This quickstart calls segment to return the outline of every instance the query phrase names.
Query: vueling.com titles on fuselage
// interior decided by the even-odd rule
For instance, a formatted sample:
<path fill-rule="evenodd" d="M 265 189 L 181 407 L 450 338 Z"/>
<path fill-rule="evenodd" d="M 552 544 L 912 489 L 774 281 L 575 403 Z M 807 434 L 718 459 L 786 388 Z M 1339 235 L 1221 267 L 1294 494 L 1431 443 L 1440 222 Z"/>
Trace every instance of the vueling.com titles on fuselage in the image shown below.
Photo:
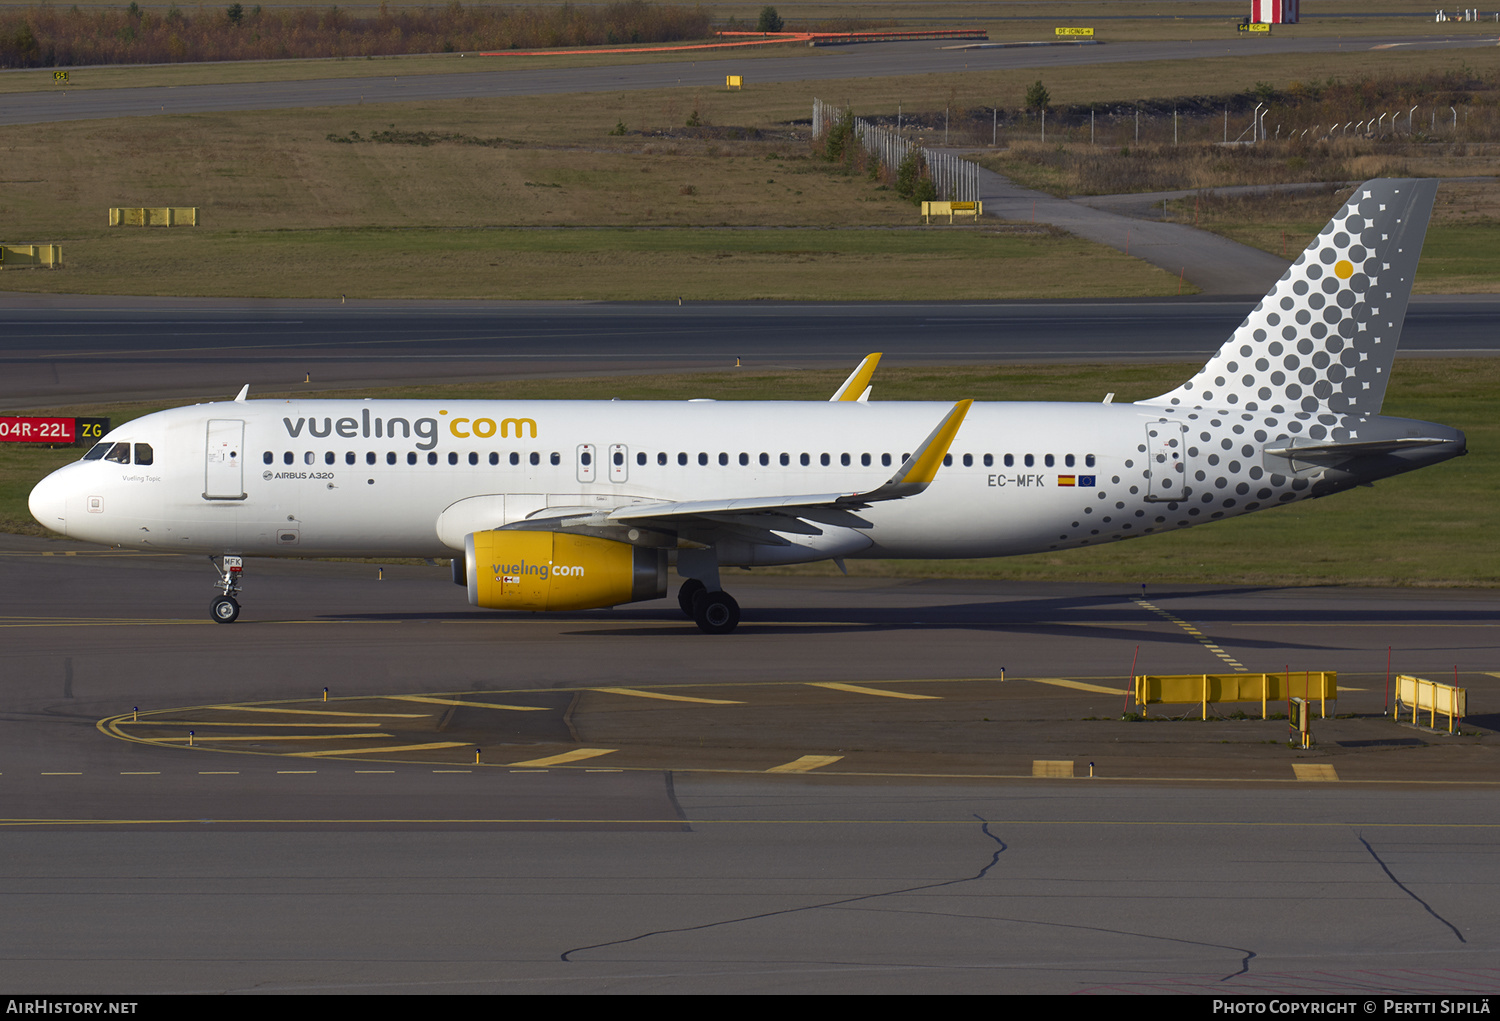
<path fill-rule="evenodd" d="M 369 409 L 362 409 L 360 417 L 286 418 L 282 420 L 290 438 L 299 438 L 305 428 L 310 436 L 323 439 L 333 435 L 345 438 L 399 438 L 419 438 L 416 448 L 429 451 L 438 445 L 438 418 L 424 417 L 413 420 L 402 417 L 383 418 L 371 415 Z M 514 417 L 501 419 L 457 417 L 448 421 L 450 434 L 459 439 L 489 439 L 497 435 L 501 438 L 537 438 L 538 432 L 535 419 Z M 444 409 L 439 415 L 448 415 Z"/>

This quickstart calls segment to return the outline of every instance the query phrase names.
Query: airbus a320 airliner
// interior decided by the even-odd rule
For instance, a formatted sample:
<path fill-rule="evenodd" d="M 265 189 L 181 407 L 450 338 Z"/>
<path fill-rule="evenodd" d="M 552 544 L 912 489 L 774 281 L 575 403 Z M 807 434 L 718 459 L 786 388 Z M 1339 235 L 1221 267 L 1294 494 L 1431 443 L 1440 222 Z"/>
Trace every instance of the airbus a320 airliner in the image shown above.
<path fill-rule="evenodd" d="M 1429 180 L 1374 180 L 1361 186 L 1205 366 L 1189 381 L 1160 396 L 1130 404 L 869 402 L 870 379 L 879 355 L 868 357 L 829 402 L 726 402 L 299 400 L 236 400 L 169 410 L 132 420 L 33 489 L 30 510 L 42 525 L 76 539 L 139 549 L 208 555 L 218 574 L 212 619 L 234 622 L 246 556 L 453 557 L 454 577 L 477 607 L 537 611 L 604 607 L 665 596 L 672 566 L 682 578 L 679 605 L 707 633 L 734 630 L 741 610 L 720 583 L 720 569 L 859 558 L 992 557 L 1080 547 L 1169 531 L 1339 491 L 1462 455 L 1466 437 L 1452 427 L 1380 416 L 1437 183 Z"/>

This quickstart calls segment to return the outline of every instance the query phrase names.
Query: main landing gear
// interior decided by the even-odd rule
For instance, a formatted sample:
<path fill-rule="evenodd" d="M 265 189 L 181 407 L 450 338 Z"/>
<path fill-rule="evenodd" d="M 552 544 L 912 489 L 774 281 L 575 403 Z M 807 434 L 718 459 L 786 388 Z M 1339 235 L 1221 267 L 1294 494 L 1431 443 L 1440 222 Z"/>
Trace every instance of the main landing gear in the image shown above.
<path fill-rule="evenodd" d="M 216 622 L 225 624 L 234 623 L 240 614 L 240 606 L 234 596 L 239 591 L 244 561 L 239 556 L 225 555 L 221 558 L 209 557 L 221 579 L 214 585 L 223 593 L 212 601 L 210 613 L 212 619 Z"/>
<path fill-rule="evenodd" d="M 732 596 L 722 591 L 709 591 L 702 581 L 690 578 L 682 584 L 678 594 L 679 605 L 684 614 L 695 621 L 700 630 L 710 634 L 726 634 L 734 630 L 740 619 L 740 608 Z"/>

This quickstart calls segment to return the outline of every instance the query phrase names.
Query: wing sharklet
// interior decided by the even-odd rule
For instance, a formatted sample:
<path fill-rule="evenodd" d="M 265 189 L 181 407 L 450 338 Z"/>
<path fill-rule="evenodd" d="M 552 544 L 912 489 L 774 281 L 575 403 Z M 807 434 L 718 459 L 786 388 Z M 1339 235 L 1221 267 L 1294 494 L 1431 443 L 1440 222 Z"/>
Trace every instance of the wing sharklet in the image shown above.
<path fill-rule="evenodd" d="M 851 402 L 862 402 L 867 400 L 870 389 L 870 381 L 882 356 L 879 351 L 866 356 L 830 399 L 830 402 L 846 401 Z"/>

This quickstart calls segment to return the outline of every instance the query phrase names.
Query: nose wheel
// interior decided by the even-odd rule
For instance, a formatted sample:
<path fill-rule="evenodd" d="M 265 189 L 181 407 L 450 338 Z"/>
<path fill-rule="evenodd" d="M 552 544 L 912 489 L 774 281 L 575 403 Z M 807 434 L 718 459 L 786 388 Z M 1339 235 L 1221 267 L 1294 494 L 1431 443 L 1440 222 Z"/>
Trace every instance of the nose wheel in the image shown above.
<path fill-rule="evenodd" d="M 228 624 L 233 623 L 238 619 L 240 612 L 240 605 L 234 597 L 239 590 L 243 568 L 243 560 L 241 556 L 225 555 L 221 558 L 209 558 L 220 578 L 214 585 L 222 593 L 212 601 L 210 611 L 211 619 L 219 623 Z"/>

